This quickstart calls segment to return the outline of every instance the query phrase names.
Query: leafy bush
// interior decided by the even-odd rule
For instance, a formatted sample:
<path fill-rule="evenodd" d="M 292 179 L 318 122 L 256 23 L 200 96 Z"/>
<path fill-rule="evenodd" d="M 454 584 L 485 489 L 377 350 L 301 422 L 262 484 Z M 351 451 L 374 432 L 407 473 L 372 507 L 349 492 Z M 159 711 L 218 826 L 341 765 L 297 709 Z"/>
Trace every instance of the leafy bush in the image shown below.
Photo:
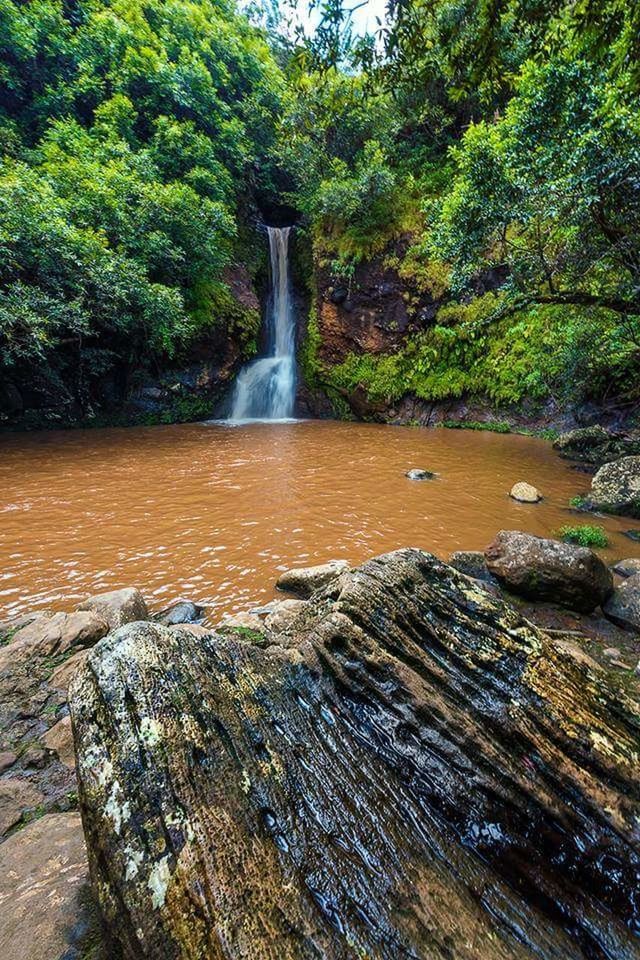
<path fill-rule="evenodd" d="M 603 527 L 596 525 L 589 525 L 585 524 L 574 526 L 566 525 L 561 527 L 558 533 L 559 537 L 565 542 L 587 547 L 605 548 L 610 544 L 606 533 Z"/>
<path fill-rule="evenodd" d="M 78 0 L 70 6 L 63 0 L 21 3 L 6 0 L 0 11 L 3 57 L 0 81 L 0 373 L 39 391 L 86 404 L 92 381 L 113 366 L 132 367 L 173 356 L 208 327 L 226 325 L 248 354 L 255 345 L 258 317 L 235 306 L 222 278 L 224 267 L 238 254 L 237 207 L 261 169 L 267 183 L 283 79 L 264 39 L 231 4 L 205 0 Z"/>

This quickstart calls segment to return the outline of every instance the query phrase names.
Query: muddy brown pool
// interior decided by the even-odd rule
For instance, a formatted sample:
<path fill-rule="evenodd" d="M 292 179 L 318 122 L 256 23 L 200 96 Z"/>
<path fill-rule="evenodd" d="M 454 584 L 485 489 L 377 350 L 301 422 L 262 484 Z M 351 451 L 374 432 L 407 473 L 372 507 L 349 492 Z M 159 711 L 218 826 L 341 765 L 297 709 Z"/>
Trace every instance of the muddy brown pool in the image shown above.
<path fill-rule="evenodd" d="M 515 528 L 546 536 L 565 523 L 594 521 L 568 510 L 568 499 L 589 488 L 589 478 L 558 458 L 546 441 L 514 435 L 331 422 L 298 422 L 231 426 L 218 423 L 3 436 L 0 444 L 0 619 L 37 606 L 70 609 L 89 594 L 129 585 L 138 586 L 155 606 L 182 596 L 206 604 L 214 623 L 223 613 L 247 609 L 272 597 L 274 579 L 284 568 L 342 557 L 354 563 L 400 546 L 419 546 L 446 559 L 454 549 L 482 549 L 500 528 Z M 636 545 L 621 534 L 633 521 L 609 518 L 596 520 L 609 532 L 612 546 L 601 554 L 608 560 L 636 552 Z M 521 505 L 509 499 L 508 491 L 518 479 L 537 485 L 546 498 L 539 505 Z M 403 475 L 411 467 L 424 467 L 438 473 L 434 481 L 412 482 Z"/>

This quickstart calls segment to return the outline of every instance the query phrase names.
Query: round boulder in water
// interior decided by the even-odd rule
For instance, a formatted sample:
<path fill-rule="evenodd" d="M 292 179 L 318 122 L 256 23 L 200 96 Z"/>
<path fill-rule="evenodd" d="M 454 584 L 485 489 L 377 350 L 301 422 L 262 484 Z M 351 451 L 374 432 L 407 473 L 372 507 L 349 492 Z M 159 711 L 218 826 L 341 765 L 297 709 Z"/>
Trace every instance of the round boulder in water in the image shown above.
<path fill-rule="evenodd" d="M 435 478 L 435 473 L 421 468 L 413 468 L 407 471 L 405 475 L 408 479 L 417 481 L 430 480 Z"/>
<path fill-rule="evenodd" d="M 521 481 L 514 484 L 509 495 L 513 499 L 525 503 L 536 503 L 542 500 L 542 496 L 535 486 L 523 481 Z"/>

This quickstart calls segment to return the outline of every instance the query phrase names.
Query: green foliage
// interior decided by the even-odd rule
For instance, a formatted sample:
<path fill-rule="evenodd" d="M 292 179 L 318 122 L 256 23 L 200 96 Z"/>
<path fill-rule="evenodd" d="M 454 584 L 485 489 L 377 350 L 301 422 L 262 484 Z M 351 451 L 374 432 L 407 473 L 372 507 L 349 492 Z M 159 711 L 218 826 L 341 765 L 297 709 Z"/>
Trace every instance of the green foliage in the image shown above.
<path fill-rule="evenodd" d="M 583 524 L 585 525 L 572 526 L 566 525 L 560 528 L 558 534 L 564 542 L 576 544 L 586 547 L 604 548 L 608 546 L 609 542 L 606 532 L 602 526 Z"/>
<path fill-rule="evenodd" d="M 505 434 L 512 432 L 510 424 L 504 421 L 465 421 L 443 420 L 439 426 L 449 429 L 470 429 L 468 430 L 491 432 Z"/>
<path fill-rule="evenodd" d="M 266 185 L 270 182 L 271 154 L 283 80 L 263 37 L 225 0 L 79 0 L 70 7 L 62 0 L 5 1 L 0 10 L 0 44 L 4 52 L 0 86 L 0 372 L 40 393 L 86 405 L 93 381 L 114 366 L 133 367 L 178 354 L 192 338 L 224 323 L 248 355 L 254 348 L 259 318 L 235 304 L 223 281 L 223 268 L 234 259 L 237 248 L 236 210 L 262 168 Z"/>
<path fill-rule="evenodd" d="M 372 401 L 394 402 L 408 393 L 429 401 L 468 395 L 488 399 L 498 406 L 521 403 L 540 404 L 550 399 L 565 402 L 602 398 L 617 382 L 622 389 L 632 369 L 627 345 L 619 342 L 619 316 L 607 311 L 585 311 L 570 307 L 540 306 L 498 319 L 501 297 L 489 293 L 465 306 L 456 305 L 440 308 L 434 327 L 408 337 L 400 350 L 395 354 L 365 355 L 353 354 L 327 374 L 330 384 L 349 391 L 363 385 Z"/>
<path fill-rule="evenodd" d="M 580 495 L 577 495 L 570 499 L 569 503 L 572 508 L 579 510 L 583 510 L 587 508 L 588 502 L 584 496 Z"/>

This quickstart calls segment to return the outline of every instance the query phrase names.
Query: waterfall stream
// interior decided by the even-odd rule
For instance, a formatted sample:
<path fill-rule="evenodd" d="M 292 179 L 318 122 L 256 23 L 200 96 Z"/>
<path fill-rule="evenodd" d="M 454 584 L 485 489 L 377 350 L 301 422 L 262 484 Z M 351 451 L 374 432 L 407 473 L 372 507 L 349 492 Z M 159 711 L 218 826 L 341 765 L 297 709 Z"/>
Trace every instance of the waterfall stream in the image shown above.
<path fill-rule="evenodd" d="M 288 258 L 288 244 L 291 227 L 268 227 L 271 269 L 271 294 L 266 317 L 267 347 L 266 355 L 251 362 L 243 368 L 237 378 L 233 395 L 230 420 L 235 421 L 260 420 L 279 420 L 291 418 L 293 414 L 296 384 L 295 369 L 295 323 L 291 295 Z"/>

